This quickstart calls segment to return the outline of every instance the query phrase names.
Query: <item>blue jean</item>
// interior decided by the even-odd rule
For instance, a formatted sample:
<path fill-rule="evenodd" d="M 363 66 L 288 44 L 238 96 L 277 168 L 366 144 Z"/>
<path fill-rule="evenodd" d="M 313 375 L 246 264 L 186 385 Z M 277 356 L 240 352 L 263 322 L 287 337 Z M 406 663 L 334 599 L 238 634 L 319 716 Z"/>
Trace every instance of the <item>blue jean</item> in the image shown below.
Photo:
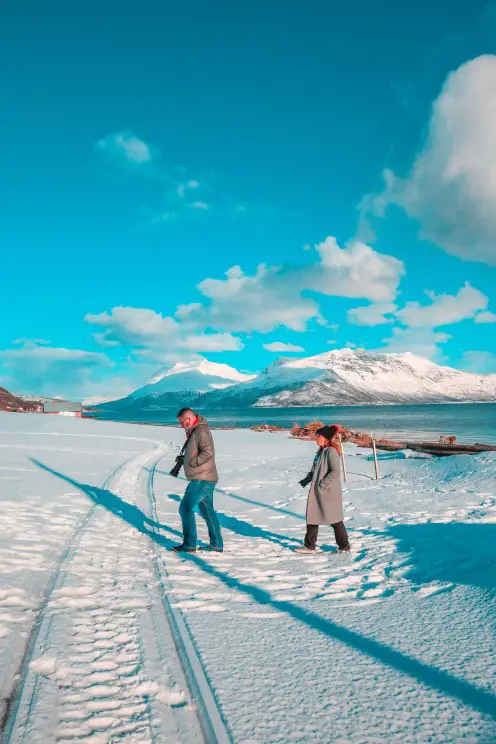
<path fill-rule="evenodd" d="M 198 511 L 206 523 L 211 547 L 222 551 L 223 545 L 220 523 L 213 504 L 213 495 L 216 483 L 198 480 L 189 482 L 179 508 L 179 513 L 181 517 L 183 530 L 183 545 L 189 549 L 195 549 L 197 541 L 197 530 L 194 509 L 198 506 Z"/>

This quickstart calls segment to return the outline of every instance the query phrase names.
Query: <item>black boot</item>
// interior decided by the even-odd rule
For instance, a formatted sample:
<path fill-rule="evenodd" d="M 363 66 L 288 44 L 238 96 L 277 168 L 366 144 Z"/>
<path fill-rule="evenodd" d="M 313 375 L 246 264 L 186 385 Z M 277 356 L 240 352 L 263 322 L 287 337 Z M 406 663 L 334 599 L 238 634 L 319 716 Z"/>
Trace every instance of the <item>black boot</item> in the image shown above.
<path fill-rule="evenodd" d="M 175 552 L 196 553 L 196 548 L 187 548 L 182 542 L 181 544 L 175 545 L 171 549 Z"/>

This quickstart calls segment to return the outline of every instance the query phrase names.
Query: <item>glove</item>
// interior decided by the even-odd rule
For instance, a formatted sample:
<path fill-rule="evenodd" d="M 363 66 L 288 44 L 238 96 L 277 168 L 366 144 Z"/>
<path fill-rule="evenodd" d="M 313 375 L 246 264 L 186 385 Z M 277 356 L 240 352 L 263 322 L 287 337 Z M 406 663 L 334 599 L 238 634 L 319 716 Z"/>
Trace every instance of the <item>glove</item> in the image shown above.
<path fill-rule="evenodd" d="M 299 480 L 299 485 L 300 485 L 304 488 L 309 484 L 311 483 L 313 477 L 312 473 L 308 473 L 300 482 Z"/>

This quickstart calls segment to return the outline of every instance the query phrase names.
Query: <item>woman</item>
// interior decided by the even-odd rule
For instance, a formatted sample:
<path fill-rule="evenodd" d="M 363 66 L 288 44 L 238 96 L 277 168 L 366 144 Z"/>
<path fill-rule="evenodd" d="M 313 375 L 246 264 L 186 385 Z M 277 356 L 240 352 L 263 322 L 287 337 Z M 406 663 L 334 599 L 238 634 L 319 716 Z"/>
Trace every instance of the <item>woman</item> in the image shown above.
<path fill-rule="evenodd" d="M 320 449 L 315 459 L 311 473 L 299 483 L 306 486 L 311 479 L 311 484 L 308 496 L 306 517 L 307 527 L 304 544 L 296 548 L 296 552 L 305 553 L 315 551 L 318 534 L 319 525 L 330 524 L 333 528 L 336 541 L 339 551 L 348 552 L 350 548 L 347 532 L 344 525 L 340 473 L 340 449 L 336 439 L 339 427 L 332 425 L 323 427 L 316 432 L 317 442 Z"/>

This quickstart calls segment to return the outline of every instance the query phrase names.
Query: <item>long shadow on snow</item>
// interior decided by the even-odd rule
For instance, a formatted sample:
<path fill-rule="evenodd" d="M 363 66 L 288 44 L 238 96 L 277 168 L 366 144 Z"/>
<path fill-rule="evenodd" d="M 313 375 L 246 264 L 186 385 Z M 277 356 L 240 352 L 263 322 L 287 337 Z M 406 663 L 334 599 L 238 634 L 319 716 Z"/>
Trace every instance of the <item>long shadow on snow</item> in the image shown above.
<path fill-rule="evenodd" d="M 430 523 L 390 526 L 386 534 L 394 539 L 400 552 L 408 554 L 408 562 L 413 564 L 406 578 L 418 584 L 429 583 L 433 581 L 439 581 L 476 586 L 491 589 L 496 588 L 496 525 L 480 523 Z"/>
<path fill-rule="evenodd" d="M 221 526 L 239 535 L 247 537 L 262 538 L 280 545 L 286 548 L 293 542 L 301 543 L 301 541 L 266 530 L 260 527 L 220 512 L 216 510 Z M 176 494 L 169 493 L 168 498 L 177 502 L 181 502 L 181 497 Z"/>
<path fill-rule="evenodd" d="M 361 653 L 414 679 L 426 686 L 458 700 L 481 713 L 496 718 L 496 696 L 452 675 L 415 659 L 372 639 L 336 624 L 289 601 L 276 600 L 265 590 L 232 577 L 196 554 L 182 554 L 182 559 L 190 561 L 206 573 L 222 582 L 225 586 L 245 594 L 261 605 L 272 607 L 330 638 L 346 645 Z M 174 543 L 169 539 L 154 532 L 157 527 L 177 536 L 177 531 L 152 521 L 135 506 L 130 509 L 122 508 L 123 500 L 113 494 L 108 498 L 110 492 L 80 483 L 48 467 L 33 459 L 34 463 L 44 470 L 77 487 L 93 501 L 110 510 L 129 524 L 148 535 L 150 539 L 163 547 L 170 549 Z M 144 524 L 150 524 L 152 531 L 145 528 Z"/>
<path fill-rule="evenodd" d="M 215 491 L 220 493 L 240 502 L 265 508 L 268 510 L 276 512 L 297 518 L 301 520 L 305 520 L 305 516 L 286 509 L 281 507 L 276 507 L 272 505 L 235 494 L 220 488 L 216 487 Z M 170 475 L 170 473 L 156 469 L 155 472 L 164 475 Z M 180 476 L 179 475 L 178 480 L 185 481 L 186 479 Z"/>
<path fill-rule="evenodd" d="M 128 503 L 112 492 L 92 485 L 81 483 L 71 478 L 56 471 L 33 458 L 28 458 L 41 469 L 61 479 L 82 491 L 94 504 L 103 507 L 142 533 L 147 535 L 159 543 L 161 536 L 154 531 L 156 529 L 165 528 L 165 526 L 153 521 L 136 506 Z M 182 533 L 171 528 L 167 527 L 168 531 L 182 538 Z M 170 541 L 166 540 L 163 547 L 170 547 Z"/>

